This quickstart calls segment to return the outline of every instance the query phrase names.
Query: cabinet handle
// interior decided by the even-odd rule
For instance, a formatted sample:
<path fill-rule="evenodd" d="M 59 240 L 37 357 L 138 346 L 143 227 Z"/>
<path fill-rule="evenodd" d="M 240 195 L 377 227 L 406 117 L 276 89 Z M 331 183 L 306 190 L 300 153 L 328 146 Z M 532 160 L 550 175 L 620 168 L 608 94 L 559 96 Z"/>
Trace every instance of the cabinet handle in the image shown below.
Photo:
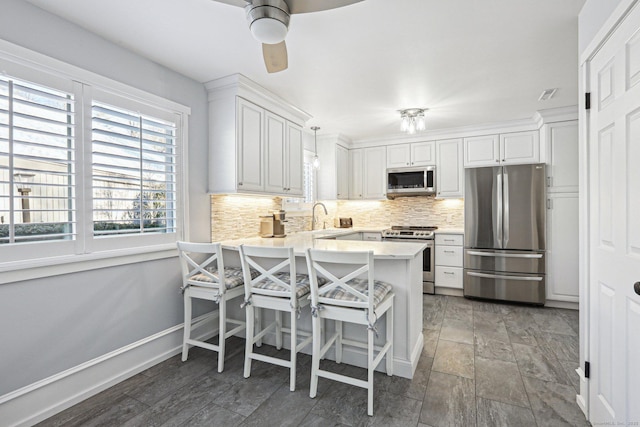
<path fill-rule="evenodd" d="M 553 209 L 553 204 L 551 199 L 547 199 L 547 209 L 549 210 Z"/>
<path fill-rule="evenodd" d="M 550 176 L 548 177 L 547 178 L 547 185 L 548 187 L 552 187 L 552 177 Z"/>
<path fill-rule="evenodd" d="M 446 253 L 450 253 L 452 254 L 456 252 L 452 250 L 445 250 L 442 252 Z"/>
<path fill-rule="evenodd" d="M 444 274 L 450 275 L 454 275 L 456 273 L 450 272 L 446 272 L 445 270 Z"/>
<path fill-rule="evenodd" d="M 496 159 L 496 162 L 498 163 L 501 161 L 498 159 Z"/>
<path fill-rule="evenodd" d="M 455 240 L 453 239 L 442 239 L 446 242 L 455 242 Z"/>

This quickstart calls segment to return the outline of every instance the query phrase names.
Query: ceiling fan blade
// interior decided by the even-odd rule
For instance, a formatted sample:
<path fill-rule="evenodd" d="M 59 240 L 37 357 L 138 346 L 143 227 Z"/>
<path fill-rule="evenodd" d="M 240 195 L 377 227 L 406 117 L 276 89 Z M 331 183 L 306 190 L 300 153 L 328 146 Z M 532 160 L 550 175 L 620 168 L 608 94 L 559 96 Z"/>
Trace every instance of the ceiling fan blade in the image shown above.
<path fill-rule="evenodd" d="M 359 2 L 364 0 L 285 0 L 290 9 L 290 13 L 294 14 L 316 12 L 342 7 Z"/>
<path fill-rule="evenodd" d="M 284 41 L 277 44 L 262 44 L 262 47 L 264 60 L 268 73 L 274 73 L 282 71 L 288 68 L 288 61 L 286 45 Z"/>
<path fill-rule="evenodd" d="M 235 6 L 242 7 L 244 8 L 247 4 L 248 2 L 244 0 L 212 0 L 221 3 L 230 5 Z"/>

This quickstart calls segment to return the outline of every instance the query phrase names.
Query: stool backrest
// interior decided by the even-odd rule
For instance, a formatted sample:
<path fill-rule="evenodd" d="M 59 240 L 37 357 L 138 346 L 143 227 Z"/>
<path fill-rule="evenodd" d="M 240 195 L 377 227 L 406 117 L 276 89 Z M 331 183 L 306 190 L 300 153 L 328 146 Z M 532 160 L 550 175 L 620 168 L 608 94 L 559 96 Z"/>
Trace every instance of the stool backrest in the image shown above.
<path fill-rule="evenodd" d="M 258 294 L 263 295 L 289 298 L 296 301 L 296 271 L 294 253 L 293 248 L 289 247 L 275 248 L 269 247 L 240 245 L 239 250 L 243 270 L 245 289 L 245 300 L 249 300 L 252 294 Z M 289 281 L 283 280 L 275 275 L 282 272 L 289 273 Z M 258 276 L 252 279 L 251 269 L 258 272 Z M 264 284 L 268 287 L 255 287 L 259 284 Z"/>
<path fill-rule="evenodd" d="M 374 260 L 372 251 L 354 252 L 330 251 L 314 249 L 307 249 L 306 254 L 308 268 L 311 281 L 311 292 L 312 306 L 317 307 L 322 303 L 359 308 L 366 308 L 373 312 L 374 298 L 374 281 L 373 272 Z M 368 296 L 357 290 L 348 283 L 351 279 L 363 279 L 367 281 Z M 318 273 L 328 280 L 326 284 L 318 287 Z M 329 296 L 338 292 L 348 298 L 335 299 Z M 341 271 L 347 270 L 346 274 L 330 272 L 332 264 L 335 272 L 338 266 Z"/>
<path fill-rule="evenodd" d="M 183 290 L 190 285 L 207 286 L 218 288 L 220 294 L 225 293 L 226 288 L 225 284 L 224 264 L 222 254 L 221 243 L 195 243 L 178 241 L 177 244 L 182 271 L 183 285 Z M 217 275 L 213 274 L 209 269 L 217 270 Z M 198 260 L 205 257 L 204 261 Z"/>

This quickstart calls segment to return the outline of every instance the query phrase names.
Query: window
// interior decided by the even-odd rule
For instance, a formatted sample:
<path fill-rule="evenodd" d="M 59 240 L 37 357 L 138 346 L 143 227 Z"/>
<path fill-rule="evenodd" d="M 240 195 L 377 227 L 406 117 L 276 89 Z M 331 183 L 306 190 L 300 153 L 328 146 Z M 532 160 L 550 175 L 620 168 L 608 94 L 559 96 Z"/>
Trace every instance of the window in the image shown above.
<path fill-rule="evenodd" d="M 14 62 L 16 56 L 6 57 L 0 52 L 0 113 L 0 272 L 58 263 L 78 262 L 77 254 L 91 260 L 127 254 L 160 251 L 172 248 L 184 231 L 186 181 L 182 173 L 186 150 L 183 136 L 189 108 L 71 67 L 87 79 L 59 72 L 55 75 L 32 65 Z"/>

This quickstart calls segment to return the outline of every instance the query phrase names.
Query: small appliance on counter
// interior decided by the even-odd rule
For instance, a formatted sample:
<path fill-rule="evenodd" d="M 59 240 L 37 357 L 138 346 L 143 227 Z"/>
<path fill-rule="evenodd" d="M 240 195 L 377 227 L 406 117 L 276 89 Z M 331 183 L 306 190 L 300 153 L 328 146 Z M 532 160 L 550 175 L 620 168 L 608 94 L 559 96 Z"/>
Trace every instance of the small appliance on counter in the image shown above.
<path fill-rule="evenodd" d="M 351 228 L 353 227 L 353 223 L 352 218 L 335 218 L 334 221 L 334 227 L 339 228 Z"/>
<path fill-rule="evenodd" d="M 282 238 L 286 236 L 285 229 L 285 218 L 286 212 L 283 210 L 277 210 L 270 215 L 260 216 L 260 226 L 259 235 L 264 238 L 269 238 L 273 237 L 278 238 Z"/>

